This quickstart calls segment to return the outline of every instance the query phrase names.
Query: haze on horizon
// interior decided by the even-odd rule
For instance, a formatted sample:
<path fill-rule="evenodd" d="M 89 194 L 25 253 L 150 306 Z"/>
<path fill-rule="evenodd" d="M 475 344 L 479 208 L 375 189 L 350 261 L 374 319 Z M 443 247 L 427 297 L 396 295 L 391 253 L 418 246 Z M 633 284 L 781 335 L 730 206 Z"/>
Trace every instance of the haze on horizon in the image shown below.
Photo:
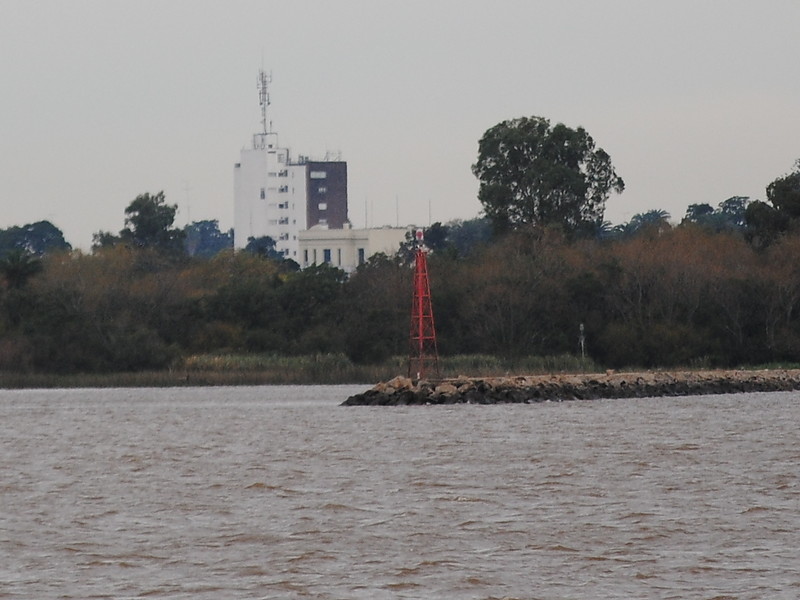
<path fill-rule="evenodd" d="M 296 156 L 338 153 L 348 162 L 350 217 L 355 226 L 416 223 L 478 217 L 477 181 L 470 171 L 482 132 L 504 119 L 535 115 L 585 129 L 608 152 L 627 189 L 609 200 L 605 218 L 617 224 L 650 209 L 664 209 L 679 221 L 690 203 L 717 204 L 734 195 L 763 199 L 765 186 L 790 170 L 800 155 L 800 81 L 795 74 L 799 45 L 800 3 L 790 0 L 764 2 L 679 0 L 656 5 L 629 0 L 548 2 L 543 0 L 466 4 L 455 0 L 391 2 L 359 0 L 278 2 L 249 0 L 209 1 L 0 0 L 0 72 L 4 86 L 0 140 L 0 228 L 50 219 L 74 246 L 88 249 L 93 232 L 122 229 L 125 208 L 139 193 L 165 191 L 168 202 L 179 204 L 178 226 L 201 219 L 219 219 L 222 230 L 233 226 L 233 163 L 261 125 L 255 77 L 262 66 L 272 74 L 270 117 L 282 143 Z"/>

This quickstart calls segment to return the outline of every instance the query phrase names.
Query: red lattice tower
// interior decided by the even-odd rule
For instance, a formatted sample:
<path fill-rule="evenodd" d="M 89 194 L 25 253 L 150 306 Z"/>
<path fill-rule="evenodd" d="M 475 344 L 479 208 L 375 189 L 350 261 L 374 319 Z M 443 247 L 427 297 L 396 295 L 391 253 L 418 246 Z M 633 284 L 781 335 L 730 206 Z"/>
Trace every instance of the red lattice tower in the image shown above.
<path fill-rule="evenodd" d="M 424 379 L 433 370 L 439 376 L 439 370 L 438 353 L 427 266 L 427 253 L 422 244 L 422 231 L 416 231 L 416 238 L 414 288 L 411 316 L 410 339 L 410 349 L 408 371 L 409 378 Z"/>

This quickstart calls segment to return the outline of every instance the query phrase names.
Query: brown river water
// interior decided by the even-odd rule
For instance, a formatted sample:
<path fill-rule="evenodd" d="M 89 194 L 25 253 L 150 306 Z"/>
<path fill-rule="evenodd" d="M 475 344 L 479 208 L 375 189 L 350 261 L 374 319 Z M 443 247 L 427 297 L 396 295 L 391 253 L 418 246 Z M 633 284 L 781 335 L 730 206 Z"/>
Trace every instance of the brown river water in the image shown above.
<path fill-rule="evenodd" d="M 0 391 L 0 598 L 297 599 L 762 599 L 800 599 L 800 396 L 796 393 L 589 401 L 498 406 L 340 407 L 336 404 L 368 386 L 271 387 L 103 390 Z"/>

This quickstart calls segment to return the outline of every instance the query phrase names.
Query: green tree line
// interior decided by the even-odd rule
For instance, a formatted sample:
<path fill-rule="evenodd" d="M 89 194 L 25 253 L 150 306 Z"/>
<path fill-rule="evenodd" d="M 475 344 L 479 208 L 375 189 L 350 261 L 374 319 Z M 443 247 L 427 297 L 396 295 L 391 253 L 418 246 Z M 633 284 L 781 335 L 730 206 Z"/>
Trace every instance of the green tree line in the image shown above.
<path fill-rule="evenodd" d="M 512 363 L 523 356 L 579 353 L 579 325 L 584 324 L 587 353 L 596 363 L 610 367 L 724 366 L 798 360 L 800 340 L 800 234 L 785 234 L 765 249 L 755 248 L 744 235 L 687 222 L 679 226 L 645 228 L 632 236 L 570 240 L 561 230 L 534 227 L 515 231 L 461 254 L 446 241 L 428 258 L 440 353 L 445 354 L 487 353 L 502 356 Z M 411 298 L 411 266 L 402 255 L 376 255 L 349 277 L 326 264 L 297 272 L 258 254 L 226 250 L 210 258 L 168 256 L 153 249 L 117 245 L 86 254 L 74 251 L 46 254 L 22 284 L 7 276 L 0 297 L 0 370 L 91 372 L 164 368 L 183 357 L 196 353 L 265 352 L 292 354 L 343 352 L 356 362 L 374 362 L 406 352 Z"/>

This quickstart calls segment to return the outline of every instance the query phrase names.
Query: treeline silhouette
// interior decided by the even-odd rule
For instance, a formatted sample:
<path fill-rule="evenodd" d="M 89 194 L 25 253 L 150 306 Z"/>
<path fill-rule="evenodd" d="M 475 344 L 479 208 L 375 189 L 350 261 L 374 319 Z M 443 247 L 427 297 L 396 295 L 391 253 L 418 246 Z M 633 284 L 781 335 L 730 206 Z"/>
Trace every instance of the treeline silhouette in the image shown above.
<path fill-rule="evenodd" d="M 467 245 L 458 237 L 481 220 L 450 227 L 437 224 L 431 228 L 429 268 L 440 353 L 447 355 L 482 353 L 502 356 L 511 369 L 523 356 L 579 355 L 582 324 L 587 357 L 603 367 L 727 367 L 797 360 L 800 342 L 800 235 L 789 230 L 767 245 L 752 244 L 740 230 L 688 222 L 671 227 L 664 218 L 651 218 L 634 230 L 610 232 L 587 239 L 574 239 L 558 230 L 530 226 L 494 239 L 475 234 Z M 17 253 L 3 258 L 0 294 L 0 370 L 26 372 L 102 372 L 164 369 L 189 356 L 206 353 L 276 353 L 288 355 L 343 353 L 356 363 L 373 363 L 406 353 L 411 301 L 411 266 L 407 247 L 394 256 L 376 255 L 349 277 L 328 264 L 297 271 L 271 258 L 243 251 L 224 250 L 209 258 L 120 244 L 96 248 L 93 254 L 64 250 L 33 257 Z"/>

